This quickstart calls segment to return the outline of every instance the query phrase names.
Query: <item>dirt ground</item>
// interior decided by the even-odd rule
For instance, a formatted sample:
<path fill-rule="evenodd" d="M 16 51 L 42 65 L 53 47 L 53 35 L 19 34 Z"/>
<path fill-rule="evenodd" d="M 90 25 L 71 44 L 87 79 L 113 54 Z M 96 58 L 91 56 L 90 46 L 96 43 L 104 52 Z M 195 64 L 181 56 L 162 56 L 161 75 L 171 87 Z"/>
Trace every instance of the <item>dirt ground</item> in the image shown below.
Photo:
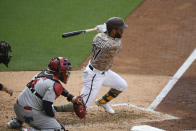
<path fill-rule="evenodd" d="M 126 22 L 130 27 L 125 31 L 123 39 L 123 49 L 119 55 L 115 58 L 115 62 L 112 70 L 120 74 L 128 83 L 128 89 L 119 96 L 118 98 L 111 102 L 112 104 L 127 103 L 147 108 L 165 85 L 190 54 L 196 46 L 196 23 L 196 0 L 145 0 L 131 15 L 127 17 Z M 95 108 L 89 109 L 86 120 L 80 120 L 72 113 L 60 113 L 58 119 L 71 131 L 77 131 L 81 130 L 88 131 L 100 131 L 104 130 L 109 131 L 128 131 L 132 125 L 147 124 L 168 130 L 196 129 L 195 124 L 196 119 L 194 114 L 196 105 L 195 100 L 195 77 L 196 79 L 195 62 L 190 70 L 183 76 L 175 86 L 176 88 L 170 92 L 169 97 L 159 106 L 157 110 L 163 112 L 182 117 L 182 120 L 167 120 L 159 122 L 150 122 L 148 121 L 158 120 L 166 118 L 165 116 L 142 111 L 132 108 L 124 107 L 120 106 L 115 108 L 117 113 L 114 115 L 109 115 L 99 108 Z M 14 96 L 10 97 L 3 92 L 0 92 L 0 101 L 1 106 L 0 111 L 1 115 L 0 116 L 0 131 L 10 130 L 7 127 L 7 123 L 11 118 L 15 116 L 12 108 L 18 95 L 24 88 L 26 84 L 37 72 L 0 72 L 0 82 L 15 90 Z M 82 87 L 81 72 L 80 70 L 76 71 L 73 71 L 68 83 L 65 87 L 66 88 L 75 95 L 78 95 Z M 97 97 L 102 96 L 109 88 L 103 86 Z M 54 104 L 63 104 L 67 101 L 61 96 Z"/>
<path fill-rule="evenodd" d="M 124 35 L 123 40 L 123 49 L 119 56 L 115 58 L 115 64 L 113 68 L 116 72 L 136 74 L 159 75 L 173 76 L 176 71 L 182 64 L 196 46 L 196 36 L 195 38 L 196 30 L 196 7 L 196 0 L 146 0 L 140 7 L 136 9 L 134 13 L 127 17 L 126 22 L 129 26 Z"/>
<path fill-rule="evenodd" d="M 161 124 L 160 122 L 150 123 L 150 124 L 157 127 L 162 128 L 169 130 L 180 130 L 178 129 L 191 130 L 196 129 L 196 83 L 196 60 L 187 71 L 179 80 L 168 94 L 161 104 L 160 104 L 156 110 L 178 116 L 182 119 L 180 120 L 176 120 L 170 121 L 172 120 L 162 122 Z"/>
<path fill-rule="evenodd" d="M 122 74 L 121 76 L 127 81 L 129 86 L 127 90 L 121 94 L 118 98 L 111 102 L 113 104 L 125 103 L 129 103 L 143 107 L 147 107 L 160 91 L 162 87 L 166 84 L 170 77 L 164 76 L 152 76 L 140 75 Z M 117 115 L 111 116 L 103 111 L 102 109 L 89 109 L 88 114 L 86 120 L 86 125 L 85 130 L 96 130 L 100 127 L 101 129 L 106 128 L 104 129 L 109 130 L 115 127 L 116 131 L 120 129 L 124 130 L 128 130 L 131 124 L 148 120 L 153 120 L 157 119 L 164 118 L 163 116 L 158 116 L 151 113 L 145 112 L 140 111 L 132 108 L 124 107 L 116 107 Z M 0 72 L 0 81 L 9 87 L 15 90 L 14 96 L 10 97 L 6 94 L 4 92 L 0 92 L 1 97 L 0 98 L 1 104 L 0 113 L 2 114 L 0 117 L 1 120 L 0 129 L 7 130 L 7 123 L 11 118 L 15 116 L 12 108 L 14 103 L 15 103 L 16 99 L 19 94 L 24 88 L 26 84 L 37 72 L 31 71 L 33 72 Z M 71 76 L 68 83 L 65 87 L 66 88 L 75 95 L 78 95 L 82 87 L 82 82 L 81 77 L 82 71 L 72 71 Z M 80 126 L 83 125 L 84 121 L 80 121 L 73 113 L 60 113 L 58 119 L 65 125 L 72 125 L 71 131 L 77 131 L 81 130 Z M 55 101 L 55 105 L 63 104 L 67 103 L 66 98 L 60 97 Z M 101 96 L 110 89 L 107 87 L 103 87 L 97 97 L 97 98 Z M 95 124 L 102 124 L 106 126 L 99 126 L 95 128 Z M 118 124 L 111 127 L 111 123 Z M 142 96 L 139 99 L 138 96 Z M 72 122 L 76 120 L 78 122 Z M 75 124 L 79 122 L 79 125 Z"/>

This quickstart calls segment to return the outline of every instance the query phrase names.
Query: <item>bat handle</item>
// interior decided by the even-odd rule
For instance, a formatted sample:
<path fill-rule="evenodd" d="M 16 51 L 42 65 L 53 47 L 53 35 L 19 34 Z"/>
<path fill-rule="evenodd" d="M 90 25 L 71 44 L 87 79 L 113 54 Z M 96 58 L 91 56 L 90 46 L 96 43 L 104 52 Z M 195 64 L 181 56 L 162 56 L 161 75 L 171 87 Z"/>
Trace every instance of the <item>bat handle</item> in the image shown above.
<path fill-rule="evenodd" d="M 86 34 L 88 32 L 91 32 L 97 30 L 97 27 L 94 28 L 85 30 Z"/>

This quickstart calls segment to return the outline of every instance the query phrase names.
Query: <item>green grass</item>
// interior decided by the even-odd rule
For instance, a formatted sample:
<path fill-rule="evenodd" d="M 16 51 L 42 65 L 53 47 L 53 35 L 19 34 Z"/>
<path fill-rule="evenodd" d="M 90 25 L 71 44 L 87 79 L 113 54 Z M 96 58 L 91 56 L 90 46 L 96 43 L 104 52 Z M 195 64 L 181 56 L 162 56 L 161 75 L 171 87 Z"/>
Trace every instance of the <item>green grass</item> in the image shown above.
<path fill-rule="evenodd" d="M 11 44 L 13 51 L 13 57 L 10 63 L 8 68 L 1 64 L 0 67 L 0 71 L 5 71 L 34 70 L 41 70 L 45 68 L 52 57 L 63 56 L 69 58 L 75 70 L 86 58 L 87 58 L 91 51 L 91 46 L 92 40 L 96 32 L 69 38 L 65 39 L 61 38 L 62 33 L 67 32 L 84 29 L 90 28 L 103 23 L 109 18 L 113 16 L 117 16 L 125 18 L 144 0 L 0 0 L 0 40 L 5 40 Z"/>

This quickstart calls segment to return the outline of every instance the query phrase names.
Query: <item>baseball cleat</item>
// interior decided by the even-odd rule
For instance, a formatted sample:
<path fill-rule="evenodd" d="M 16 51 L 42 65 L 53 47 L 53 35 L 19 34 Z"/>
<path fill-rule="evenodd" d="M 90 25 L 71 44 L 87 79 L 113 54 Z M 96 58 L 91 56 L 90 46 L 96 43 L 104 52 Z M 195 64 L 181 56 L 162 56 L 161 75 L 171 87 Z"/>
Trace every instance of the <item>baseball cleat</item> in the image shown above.
<path fill-rule="evenodd" d="M 28 128 L 22 128 L 22 130 L 20 131 L 29 131 Z"/>
<path fill-rule="evenodd" d="M 40 131 L 42 130 L 37 130 L 33 128 L 22 128 L 22 130 L 20 131 Z"/>
<path fill-rule="evenodd" d="M 114 111 L 109 103 L 106 103 L 101 105 L 98 103 L 98 99 L 96 102 L 97 107 L 98 106 L 99 106 L 103 107 L 105 111 L 111 114 L 115 114 L 115 111 Z"/>
<path fill-rule="evenodd" d="M 21 128 L 22 126 L 22 122 L 18 120 L 15 118 L 12 119 L 12 120 L 8 122 L 8 127 L 14 129 Z"/>

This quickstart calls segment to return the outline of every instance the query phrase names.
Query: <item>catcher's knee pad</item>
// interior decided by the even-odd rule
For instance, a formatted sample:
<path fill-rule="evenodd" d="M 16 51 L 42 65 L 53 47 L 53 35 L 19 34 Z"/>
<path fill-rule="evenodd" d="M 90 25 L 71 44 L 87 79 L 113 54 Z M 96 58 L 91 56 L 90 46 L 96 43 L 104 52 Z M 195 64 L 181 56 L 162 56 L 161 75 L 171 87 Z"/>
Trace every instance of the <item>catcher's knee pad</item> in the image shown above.
<path fill-rule="evenodd" d="M 19 120 L 15 118 L 12 119 L 12 120 L 8 122 L 8 127 L 14 129 L 21 128 L 23 123 L 24 122 L 22 122 Z"/>
<path fill-rule="evenodd" d="M 110 101 L 118 96 L 122 91 L 117 90 L 112 88 L 112 89 L 109 90 L 108 93 L 107 93 L 102 97 L 98 99 L 97 104 L 100 105 L 104 104 Z"/>

